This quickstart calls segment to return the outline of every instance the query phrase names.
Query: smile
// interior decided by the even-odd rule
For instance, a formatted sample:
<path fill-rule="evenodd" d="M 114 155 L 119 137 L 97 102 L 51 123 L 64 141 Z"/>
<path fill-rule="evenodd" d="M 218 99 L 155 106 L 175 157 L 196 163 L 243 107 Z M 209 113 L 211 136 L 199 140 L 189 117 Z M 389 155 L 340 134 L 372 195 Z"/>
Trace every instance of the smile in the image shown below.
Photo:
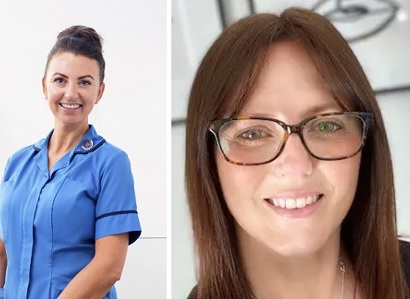
<path fill-rule="evenodd" d="M 300 209 L 302 209 L 315 203 L 324 195 L 322 194 L 317 194 L 315 195 L 310 196 L 295 198 L 269 198 L 265 200 L 269 202 L 269 203 L 276 207 L 289 210 Z"/>
<path fill-rule="evenodd" d="M 81 107 L 81 105 L 79 104 L 72 104 L 60 103 L 59 105 L 64 108 L 67 109 L 77 109 Z"/>

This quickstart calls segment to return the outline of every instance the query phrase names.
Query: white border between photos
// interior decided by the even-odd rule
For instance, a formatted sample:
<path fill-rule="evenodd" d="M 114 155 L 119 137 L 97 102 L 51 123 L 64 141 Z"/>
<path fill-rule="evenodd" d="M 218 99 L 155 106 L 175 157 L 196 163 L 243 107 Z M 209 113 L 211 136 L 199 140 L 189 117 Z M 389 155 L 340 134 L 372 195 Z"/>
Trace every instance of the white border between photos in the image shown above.
<path fill-rule="evenodd" d="M 167 200 L 166 198 L 167 220 L 166 256 L 166 280 L 167 284 L 166 289 L 167 295 L 167 299 L 171 299 L 172 290 L 171 283 L 171 265 L 172 267 L 171 254 L 172 227 L 171 218 L 172 211 L 171 209 L 172 205 L 171 190 L 171 129 L 171 82 L 171 28 L 172 24 L 171 7 L 171 0 L 166 1 L 167 6 L 166 17 L 167 15 L 166 28 L 167 47 L 166 56 L 166 110 L 167 114 L 166 129 L 166 136 L 167 140 L 166 145 L 166 167 L 167 177 L 166 181 L 167 183 L 166 188 Z"/>

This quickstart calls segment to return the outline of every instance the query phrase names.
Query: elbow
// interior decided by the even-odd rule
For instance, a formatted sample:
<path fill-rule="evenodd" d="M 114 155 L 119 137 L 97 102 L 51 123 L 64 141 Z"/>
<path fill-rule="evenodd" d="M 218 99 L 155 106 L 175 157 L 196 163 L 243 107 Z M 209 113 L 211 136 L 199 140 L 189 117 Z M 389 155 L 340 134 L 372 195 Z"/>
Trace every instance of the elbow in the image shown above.
<path fill-rule="evenodd" d="M 112 276 L 113 282 L 115 283 L 121 279 L 121 273 L 122 275 L 121 271 L 115 271 Z"/>
<path fill-rule="evenodd" d="M 121 279 L 122 271 L 122 269 L 111 268 L 109 271 L 110 275 L 109 276 L 110 284 L 113 285 Z"/>
<path fill-rule="evenodd" d="M 121 278 L 121 273 L 112 268 L 108 267 L 104 269 L 103 273 L 105 273 L 105 274 L 100 276 L 100 281 L 101 285 L 108 289 L 112 288 L 116 282 L 118 282 Z"/>
<path fill-rule="evenodd" d="M 104 285 L 108 287 L 111 287 L 117 282 L 121 279 L 123 267 L 123 263 L 119 263 L 114 260 L 111 260 L 95 258 L 93 262 L 96 265 L 95 270 L 96 275 L 99 276 Z"/>

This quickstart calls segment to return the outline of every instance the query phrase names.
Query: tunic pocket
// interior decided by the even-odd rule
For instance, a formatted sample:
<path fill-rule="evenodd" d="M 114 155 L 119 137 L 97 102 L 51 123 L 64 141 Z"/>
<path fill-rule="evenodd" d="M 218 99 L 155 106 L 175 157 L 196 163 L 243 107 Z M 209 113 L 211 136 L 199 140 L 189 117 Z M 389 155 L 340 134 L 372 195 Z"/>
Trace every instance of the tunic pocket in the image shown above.
<path fill-rule="evenodd" d="M 91 188 L 82 182 L 74 181 L 67 177 L 58 187 L 58 192 L 54 196 L 52 223 L 54 231 L 59 233 L 53 237 L 60 239 L 61 238 L 63 243 L 67 243 L 66 236 L 72 236 L 70 242 L 77 242 L 73 245 L 79 245 L 86 240 L 94 240 L 95 232 L 95 200 L 89 195 Z"/>

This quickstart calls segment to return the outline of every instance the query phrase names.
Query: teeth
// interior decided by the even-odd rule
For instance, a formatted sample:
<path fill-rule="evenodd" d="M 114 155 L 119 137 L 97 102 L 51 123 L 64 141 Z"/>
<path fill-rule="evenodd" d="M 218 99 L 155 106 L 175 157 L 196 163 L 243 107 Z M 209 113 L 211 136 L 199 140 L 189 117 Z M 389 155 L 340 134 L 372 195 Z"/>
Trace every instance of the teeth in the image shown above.
<path fill-rule="evenodd" d="M 298 208 L 302 208 L 306 206 L 307 202 L 308 201 L 301 198 L 298 198 L 296 201 L 296 207 Z"/>
<path fill-rule="evenodd" d="M 78 104 L 66 104 L 62 103 L 61 106 L 63 106 L 65 108 L 72 109 L 76 109 L 80 107 L 80 105 Z"/>
<path fill-rule="evenodd" d="M 286 206 L 286 200 L 284 199 L 279 199 L 279 205 L 281 208 L 285 208 Z"/>
<path fill-rule="evenodd" d="M 284 208 L 289 209 L 295 209 L 296 207 L 296 201 L 293 199 L 286 199 L 286 207 Z"/>
<path fill-rule="evenodd" d="M 319 196 L 318 194 L 316 195 L 298 198 L 294 199 L 295 198 L 274 198 L 268 199 L 270 203 L 277 207 L 289 209 L 300 209 L 305 207 L 314 203 L 318 200 Z"/>

